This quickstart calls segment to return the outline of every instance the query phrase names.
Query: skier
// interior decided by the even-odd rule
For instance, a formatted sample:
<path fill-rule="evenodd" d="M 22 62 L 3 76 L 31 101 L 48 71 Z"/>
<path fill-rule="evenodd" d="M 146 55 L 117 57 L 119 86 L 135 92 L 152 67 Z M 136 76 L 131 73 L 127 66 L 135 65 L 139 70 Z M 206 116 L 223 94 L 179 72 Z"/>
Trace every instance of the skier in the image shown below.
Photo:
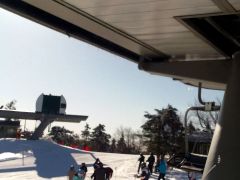
<path fill-rule="evenodd" d="M 98 165 L 102 162 L 98 159 L 100 158 L 97 158 L 93 165 L 94 169 L 96 169 L 100 166 Z"/>
<path fill-rule="evenodd" d="M 82 163 L 80 167 L 80 169 L 83 175 L 83 178 L 84 180 L 87 172 L 88 171 L 85 163 Z"/>
<path fill-rule="evenodd" d="M 149 167 L 147 167 L 145 162 L 143 162 L 141 166 L 141 170 L 142 170 L 140 177 L 141 180 L 148 180 L 150 177 L 150 172 L 148 168 Z"/>
<path fill-rule="evenodd" d="M 153 167 L 155 160 L 155 158 L 152 152 L 151 152 L 149 157 L 147 161 L 148 163 L 148 167 L 151 174 L 153 173 Z"/>
<path fill-rule="evenodd" d="M 165 160 L 164 161 L 164 156 L 162 156 L 159 164 L 158 170 L 160 174 L 159 175 L 158 180 L 162 179 L 165 180 L 165 177 L 167 168 L 167 164 Z"/>
<path fill-rule="evenodd" d="M 95 170 L 91 177 L 91 179 L 96 180 L 107 180 L 105 179 L 106 177 L 106 171 L 104 167 L 103 169 L 103 164 L 100 162 L 98 165 L 98 166 Z"/>
<path fill-rule="evenodd" d="M 140 152 L 140 156 L 138 160 L 139 162 L 137 174 L 138 173 L 139 175 L 139 171 L 141 167 L 141 164 L 144 162 L 145 158 L 143 154 L 141 153 Z"/>
<path fill-rule="evenodd" d="M 161 161 L 160 155 L 158 155 L 157 158 L 156 164 L 154 170 L 155 168 L 155 173 L 159 172 L 158 171 L 158 168 L 160 164 L 160 159 Z"/>
<path fill-rule="evenodd" d="M 73 165 L 71 165 L 69 169 L 68 174 L 69 180 L 73 180 L 73 178 L 75 174 L 76 173 Z"/>
<path fill-rule="evenodd" d="M 106 175 L 106 180 L 110 180 L 113 174 L 113 172 L 112 168 L 108 167 L 105 167 Z"/>

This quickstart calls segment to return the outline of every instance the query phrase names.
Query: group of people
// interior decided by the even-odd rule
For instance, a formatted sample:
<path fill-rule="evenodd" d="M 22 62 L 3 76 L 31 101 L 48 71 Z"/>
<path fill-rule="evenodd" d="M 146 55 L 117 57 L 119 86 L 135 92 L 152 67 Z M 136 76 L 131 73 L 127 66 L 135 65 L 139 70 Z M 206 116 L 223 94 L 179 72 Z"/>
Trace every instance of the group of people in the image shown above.
<path fill-rule="evenodd" d="M 145 162 L 145 158 L 143 154 L 141 152 L 139 159 L 138 158 L 139 163 L 137 173 L 138 171 L 138 175 L 141 168 L 141 172 L 140 176 L 141 180 L 148 180 L 150 176 L 153 172 L 154 162 L 155 164 L 155 158 L 153 154 L 154 153 L 150 153 L 150 155 L 146 162 Z M 162 179 L 165 180 L 165 177 L 167 169 L 167 164 L 164 158 L 164 154 L 159 160 L 157 160 L 155 168 L 156 171 L 160 173 L 159 174 L 158 180 Z M 147 161 L 148 163 L 148 167 L 146 163 Z"/>
<path fill-rule="evenodd" d="M 91 175 L 91 179 L 96 180 L 110 180 L 113 174 L 113 172 L 112 168 L 108 167 L 103 167 L 103 163 L 97 158 L 93 165 L 94 171 L 95 172 Z M 68 173 L 69 180 L 84 180 L 86 176 L 87 171 L 88 171 L 87 167 L 85 163 L 82 163 L 78 169 L 79 170 L 75 170 L 75 169 L 74 165 L 71 165 L 69 170 Z"/>
<path fill-rule="evenodd" d="M 155 161 L 155 157 L 154 157 L 153 153 L 150 153 L 150 155 L 146 161 L 145 163 L 145 157 L 141 152 L 139 159 L 138 158 L 139 163 L 137 173 L 138 171 L 138 175 L 141 168 L 141 174 L 138 176 L 142 179 L 140 180 L 147 180 L 149 179 L 151 174 L 153 173 L 153 169 Z M 165 180 L 165 176 L 167 171 L 167 163 L 165 159 L 164 160 L 164 155 L 163 155 L 157 159 L 155 167 L 155 172 L 157 172 L 159 173 L 158 180 L 162 180 L 161 179 Z M 196 180 L 196 173 L 193 171 L 189 172 L 188 173 L 188 179 L 191 180 Z M 148 167 L 147 165 L 148 162 Z"/>
<path fill-rule="evenodd" d="M 154 153 L 150 153 L 150 155 L 146 161 L 145 163 L 145 157 L 141 152 L 139 159 L 138 158 L 139 163 L 137 172 L 139 175 L 137 176 L 142 180 L 149 180 L 150 177 L 153 172 L 154 165 L 155 161 Z M 108 167 L 103 167 L 103 163 L 97 158 L 95 162 L 93 164 L 94 172 L 91 176 L 91 180 L 109 180 L 112 178 L 113 172 L 112 168 Z M 76 171 L 75 168 L 72 164 L 69 169 L 68 174 L 69 180 L 84 180 L 86 176 L 87 171 L 88 171 L 87 167 L 85 163 L 82 163 Z M 155 167 L 155 172 L 159 172 L 158 180 L 165 180 L 165 177 L 167 169 L 167 163 L 164 158 L 163 154 L 161 157 L 157 159 Z M 189 172 L 188 175 L 189 180 L 196 180 L 196 174 L 193 172 Z M 141 173 L 140 174 L 138 173 L 141 169 Z"/>
<path fill-rule="evenodd" d="M 91 179 L 96 180 L 110 180 L 113 174 L 113 172 L 112 168 L 108 167 L 103 167 L 103 163 L 97 158 L 94 164 L 93 165 L 94 169 L 94 173 L 92 174 Z"/>

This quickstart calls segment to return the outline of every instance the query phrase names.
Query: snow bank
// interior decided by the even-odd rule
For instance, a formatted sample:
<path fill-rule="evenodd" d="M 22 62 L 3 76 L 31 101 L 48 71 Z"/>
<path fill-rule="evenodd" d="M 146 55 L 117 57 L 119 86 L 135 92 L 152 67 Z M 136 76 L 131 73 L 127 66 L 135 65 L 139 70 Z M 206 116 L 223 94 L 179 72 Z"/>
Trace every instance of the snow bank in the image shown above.
<path fill-rule="evenodd" d="M 17 153 L 13 153 L 8 152 L 4 153 L 1 153 L 0 156 L 0 162 L 3 161 L 9 160 L 22 158 L 23 154 Z"/>

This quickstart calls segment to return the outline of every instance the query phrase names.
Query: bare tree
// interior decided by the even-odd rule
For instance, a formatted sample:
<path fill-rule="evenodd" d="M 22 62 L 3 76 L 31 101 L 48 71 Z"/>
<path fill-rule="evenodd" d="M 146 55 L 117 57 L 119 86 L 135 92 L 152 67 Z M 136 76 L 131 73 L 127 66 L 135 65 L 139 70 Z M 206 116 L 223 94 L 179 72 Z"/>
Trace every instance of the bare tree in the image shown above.
<path fill-rule="evenodd" d="M 9 110 L 16 110 L 16 105 L 17 101 L 15 100 L 13 100 L 11 101 L 5 105 L 4 109 Z"/>
<path fill-rule="evenodd" d="M 16 110 L 16 105 L 17 101 L 15 99 L 11 101 L 4 106 L 1 106 L 0 109 L 4 109 L 3 108 L 6 110 Z M 14 120 L 14 121 L 19 119 L 5 118 L 6 121 L 9 121 Z"/>
<path fill-rule="evenodd" d="M 134 131 L 132 128 L 128 127 L 124 127 L 120 126 L 122 127 L 117 128 L 116 132 L 114 133 L 114 137 L 118 142 L 122 137 L 125 141 L 126 145 L 126 147 L 129 153 L 138 153 L 140 148 L 141 145 L 142 147 L 141 139 L 142 141 L 142 136 L 140 139 L 141 133 L 141 132 Z"/>
<path fill-rule="evenodd" d="M 136 150 L 137 152 L 141 152 L 146 151 L 146 146 L 144 145 L 144 141 L 145 139 L 142 133 L 142 130 L 137 130 L 134 135 L 135 139 L 134 141 L 135 143 Z"/>

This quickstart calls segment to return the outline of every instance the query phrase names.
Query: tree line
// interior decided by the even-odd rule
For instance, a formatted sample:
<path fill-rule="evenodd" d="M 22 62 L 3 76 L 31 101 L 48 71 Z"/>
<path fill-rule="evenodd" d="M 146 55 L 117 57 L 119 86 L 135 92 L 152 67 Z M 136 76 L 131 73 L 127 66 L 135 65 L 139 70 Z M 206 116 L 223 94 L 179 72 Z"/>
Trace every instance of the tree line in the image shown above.
<path fill-rule="evenodd" d="M 87 122 L 82 132 L 80 137 L 75 134 L 71 131 L 67 130 L 63 127 L 53 127 L 49 135 L 51 135 L 53 139 L 58 142 L 62 142 L 67 145 L 72 144 L 79 144 L 83 147 L 90 147 L 92 151 L 135 154 L 142 152 L 152 152 L 156 154 L 169 153 L 174 153 L 180 151 L 184 148 L 184 128 L 179 116 L 177 113 L 177 109 L 170 105 L 165 108 L 160 109 L 155 109 L 156 113 L 152 114 L 145 112 L 144 117 L 145 117 L 145 121 L 142 125 L 140 130 L 135 131 L 130 128 L 122 127 L 118 128 L 114 134 L 114 137 L 107 133 L 105 129 L 105 125 L 101 124 L 92 129 Z"/>
<path fill-rule="evenodd" d="M 105 129 L 105 125 L 101 124 L 97 125 L 96 127 L 92 129 L 87 122 L 86 124 L 83 131 L 81 131 L 81 136 L 80 136 L 76 134 L 72 131 L 65 129 L 67 128 L 56 126 L 52 127 L 50 132 L 49 134 L 52 138 L 52 139 L 58 143 L 83 149 L 88 149 L 93 151 L 104 152 L 120 153 L 135 154 L 140 152 L 141 151 L 141 147 L 139 144 L 141 143 L 141 139 L 137 133 L 135 132 L 130 128 L 124 128 L 122 127 L 116 130 L 115 135 L 117 137 L 112 137 L 111 135 L 107 133 Z"/>
<path fill-rule="evenodd" d="M 144 112 L 145 122 L 141 126 L 139 130 L 133 130 L 132 128 L 124 127 L 119 127 L 112 136 L 106 132 L 105 125 L 103 124 L 99 124 L 92 129 L 87 122 L 84 128 L 80 133 L 80 136 L 69 130 L 64 127 L 53 126 L 49 134 L 52 138 L 56 142 L 70 146 L 79 147 L 84 149 L 88 148 L 90 150 L 102 152 L 124 153 L 131 154 L 137 154 L 141 152 L 160 154 L 164 154 L 168 153 L 171 154 L 184 151 L 184 139 L 185 133 L 181 118 L 179 115 L 178 110 L 171 105 L 168 105 L 161 109 L 155 109 L 155 113 Z M 193 113 L 189 118 L 188 128 L 190 133 L 197 131 L 208 131 L 213 133 L 219 114 L 218 112 L 197 112 L 199 111 Z M 16 110 L 16 100 L 13 100 L 5 105 L 0 106 L 0 109 L 12 110 Z M 192 123 L 197 120 L 199 123 L 199 127 L 195 127 Z M 17 121 L 15 119 L 6 118 L 7 121 L 12 120 Z"/>

